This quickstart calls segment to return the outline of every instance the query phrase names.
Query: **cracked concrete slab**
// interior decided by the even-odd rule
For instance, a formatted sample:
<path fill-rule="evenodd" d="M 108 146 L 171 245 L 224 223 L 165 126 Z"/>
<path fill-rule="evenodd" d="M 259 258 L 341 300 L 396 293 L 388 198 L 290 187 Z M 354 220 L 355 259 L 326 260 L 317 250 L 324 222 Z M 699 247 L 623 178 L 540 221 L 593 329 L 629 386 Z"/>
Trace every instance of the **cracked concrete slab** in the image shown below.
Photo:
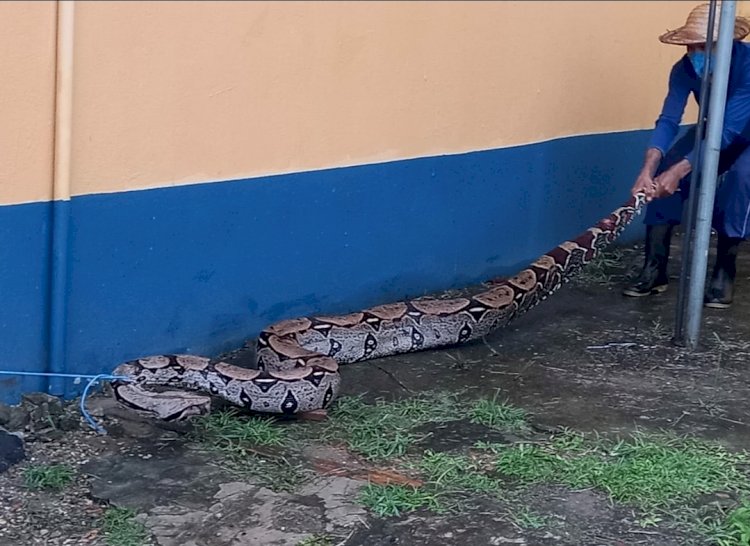
<path fill-rule="evenodd" d="M 363 483 L 341 476 L 329 477 L 321 476 L 305 484 L 294 494 L 278 492 L 240 480 L 233 474 L 219 467 L 210 454 L 187 450 L 171 450 L 159 456 L 128 454 L 92 460 L 83 469 L 90 477 L 92 496 L 115 505 L 134 509 L 140 513 L 139 520 L 146 525 L 159 546 L 279 546 L 294 545 L 313 533 L 343 534 L 363 522 L 368 514 L 355 500 Z"/>

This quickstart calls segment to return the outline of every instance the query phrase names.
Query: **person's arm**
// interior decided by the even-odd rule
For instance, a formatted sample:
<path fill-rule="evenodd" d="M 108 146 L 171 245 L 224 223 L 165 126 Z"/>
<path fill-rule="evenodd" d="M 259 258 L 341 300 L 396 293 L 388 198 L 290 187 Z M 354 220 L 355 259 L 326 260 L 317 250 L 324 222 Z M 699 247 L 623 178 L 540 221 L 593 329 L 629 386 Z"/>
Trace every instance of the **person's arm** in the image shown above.
<path fill-rule="evenodd" d="M 656 188 L 655 173 L 668 148 L 672 143 L 679 130 L 679 125 L 681 121 L 690 91 L 690 86 L 683 59 L 674 65 L 670 73 L 668 92 L 663 104 L 662 110 L 657 120 L 646 152 L 643 166 L 631 190 L 631 194 L 645 193 L 647 201 L 652 201 Z"/>
<path fill-rule="evenodd" d="M 656 121 L 654 130 L 652 133 L 648 148 L 655 148 L 661 152 L 663 158 L 677 135 L 691 89 L 690 77 L 684 65 L 686 60 L 682 59 L 673 66 L 669 78 L 668 91 L 663 103 L 662 110 Z"/>
<path fill-rule="evenodd" d="M 744 134 L 749 126 L 750 122 L 750 72 L 750 55 L 746 55 L 741 66 L 737 66 L 733 70 L 740 70 L 740 76 L 741 80 L 732 91 L 731 95 L 727 97 L 720 146 L 720 151 L 724 152 L 734 144 L 738 144 L 741 139 L 747 140 L 748 135 Z M 682 178 L 691 172 L 696 159 L 695 150 L 691 150 L 685 157 L 656 179 L 656 190 L 654 194 L 654 198 L 672 195 L 677 189 Z"/>
<path fill-rule="evenodd" d="M 662 153 L 658 148 L 650 147 L 646 152 L 643 166 L 631 190 L 631 194 L 645 193 L 647 201 L 651 200 L 655 187 L 654 175 L 662 158 Z"/>

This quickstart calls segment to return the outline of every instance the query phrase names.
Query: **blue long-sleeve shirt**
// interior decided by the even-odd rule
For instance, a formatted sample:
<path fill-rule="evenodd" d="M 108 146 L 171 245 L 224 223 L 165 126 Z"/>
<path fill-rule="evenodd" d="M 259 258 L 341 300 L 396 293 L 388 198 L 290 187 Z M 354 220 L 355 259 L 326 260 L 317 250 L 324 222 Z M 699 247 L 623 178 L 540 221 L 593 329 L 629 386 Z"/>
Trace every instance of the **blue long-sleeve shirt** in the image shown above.
<path fill-rule="evenodd" d="M 721 150 L 725 149 L 740 137 L 749 138 L 746 133 L 750 132 L 750 45 L 736 40 L 733 45 L 721 142 Z M 661 113 L 656 122 L 649 146 L 660 150 L 663 157 L 672 143 L 678 131 L 689 95 L 692 93 L 699 105 L 701 81 L 686 54 L 673 66 L 670 74 L 668 91 Z M 694 166 L 694 150 L 685 156 Z"/>

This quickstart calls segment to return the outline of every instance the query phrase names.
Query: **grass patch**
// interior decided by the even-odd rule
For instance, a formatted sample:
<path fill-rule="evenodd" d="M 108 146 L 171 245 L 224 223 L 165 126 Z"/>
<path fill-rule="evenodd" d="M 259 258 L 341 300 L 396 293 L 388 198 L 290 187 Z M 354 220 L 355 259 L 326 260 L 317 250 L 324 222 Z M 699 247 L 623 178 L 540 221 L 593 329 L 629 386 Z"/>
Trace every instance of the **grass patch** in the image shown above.
<path fill-rule="evenodd" d="M 472 423 L 477 423 L 492 428 L 498 428 L 514 430 L 522 430 L 528 428 L 526 420 L 527 416 L 526 412 L 522 409 L 511 405 L 506 402 L 499 402 L 495 399 L 489 399 L 483 398 L 475 401 L 469 410 L 469 416 Z"/>
<path fill-rule="evenodd" d="M 104 533 L 107 546 L 141 546 L 147 543 L 148 533 L 144 525 L 135 520 L 136 514 L 133 510 L 115 507 L 110 507 L 104 514 L 102 526 Z"/>
<path fill-rule="evenodd" d="M 45 489 L 58 491 L 63 489 L 72 482 L 75 474 L 73 469 L 69 466 L 65 464 L 58 464 L 54 465 L 37 465 L 26 468 L 23 473 L 24 483 L 30 489 Z"/>
<path fill-rule="evenodd" d="M 524 506 L 518 509 L 510 511 L 510 516 L 514 524 L 521 529 L 539 529 L 545 527 L 547 524 L 547 518 L 544 516 L 535 512 L 526 506 Z"/>
<path fill-rule="evenodd" d="M 371 460 L 384 459 L 403 456 L 411 446 L 427 435 L 413 432 L 414 428 L 429 422 L 443 422 L 459 418 L 462 412 L 455 395 L 449 394 L 433 393 L 393 402 L 379 400 L 373 405 L 367 404 L 357 397 L 341 398 L 331 411 L 329 423 L 323 435 L 328 439 L 345 439 L 349 449 Z"/>
<path fill-rule="evenodd" d="M 301 464 L 296 464 L 285 458 L 266 458 L 255 456 L 240 460 L 236 459 L 232 462 L 231 469 L 244 476 L 251 477 L 257 483 L 277 492 L 293 492 L 307 479 L 307 472 Z"/>
<path fill-rule="evenodd" d="M 565 428 L 558 434 L 553 437 L 551 442 L 554 450 L 566 453 L 582 453 L 588 451 L 591 442 L 587 442 L 586 437 L 582 433 Z"/>
<path fill-rule="evenodd" d="M 731 546 L 735 545 L 746 546 L 750 546 L 750 502 L 746 501 L 737 508 L 732 511 L 727 518 L 725 525 L 731 542 L 726 542 L 719 546 Z"/>
<path fill-rule="evenodd" d="M 382 485 L 370 484 L 361 491 L 360 502 L 379 516 L 395 516 L 421 508 L 429 509 L 439 513 L 462 509 L 463 499 L 469 494 L 499 494 L 500 485 L 498 481 L 485 473 L 479 462 L 467 456 L 446 453 L 426 451 L 420 459 L 408 465 L 410 469 L 418 471 L 424 478 L 424 486 L 418 487 L 395 485 Z"/>
<path fill-rule="evenodd" d="M 319 534 L 315 534 L 300 541 L 295 546 L 334 546 L 334 540 L 330 536 L 326 535 Z"/>
<path fill-rule="evenodd" d="M 429 392 L 400 401 L 379 400 L 369 405 L 357 397 L 340 398 L 330 411 L 329 420 L 321 424 L 298 423 L 281 427 L 272 419 L 245 417 L 235 411 L 219 412 L 200 420 L 195 433 L 202 444 L 223 453 L 233 469 L 277 491 L 293 491 L 305 477 L 305 470 L 280 456 L 267 456 L 279 447 L 293 448 L 295 444 L 310 441 L 345 442 L 351 451 L 373 461 L 389 461 L 389 466 L 420 475 L 422 487 L 369 484 L 362 489 L 358 501 L 379 517 L 393 517 L 424 508 L 437 513 L 468 508 L 479 495 L 499 500 L 510 521 L 520 529 L 540 529 L 548 524 L 547 518 L 518 500 L 519 486 L 541 483 L 564 485 L 574 489 L 594 488 L 608 495 L 613 501 L 629 505 L 639 512 L 635 522 L 643 528 L 669 525 L 691 530 L 694 536 L 711 540 L 716 546 L 750 546 L 750 503 L 746 502 L 725 509 L 708 507 L 701 499 L 718 492 L 733 492 L 750 499 L 750 485 L 744 467 L 750 463 L 748 455 L 732 453 L 717 444 L 675 435 L 637 433 L 618 443 L 566 430 L 546 440 L 507 445 L 478 442 L 471 453 L 434 452 L 414 449 L 430 432 L 430 423 L 465 421 L 495 429 L 529 432 L 525 411 L 497 398 L 468 399 L 464 393 Z M 306 538 L 295 546 L 327 546 L 333 543 L 329 535 L 317 534 Z"/>
<path fill-rule="evenodd" d="M 241 452 L 233 452 L 225 455 L 220 463 L 224 469 L 252 482 L 270 489 L 275 492 L 293 492 L 307 479 L 309 471 L 302 464 L 293 462 L 282 456 L 263 456 L 251 453 L 240 455 Z"/>
<path fill-rule="evenodd" d="M 272 418 L 253 417 L 240 415 L 234 408 L 213 413 L 196 420 L 196 426 L 195 433 L 201 442 L 211 444 L 223 451 L 243 451 L 249 447 L 266 446 L 284 446 L 284 436 L 282 430 L 277 426 Z"/>
<path fill-rule="evenodd" d="M 205 448 L 221 454 L 226 467 L 231 470 L 275 491 L 293 491 L 304 479 L 304 473 L 301 465 L 294 464 L 287 458 L 267 449 L 270 453 L 265 453 L 263 448 L 275 448 L 284 447 L 287 439 L 284 430 L 280 428 L 274 419 L 242 415 L 234 408 L 210 414 L 195 421 L 196 425 L 192 438 Z"/>
<path fill-rule="evenodd" d="M 730 453 L 718 445 L 687 438 L 665 437 L 652 438 L 637 436 L 631 442 L 619 442 L 610 452 L 608 464 L 592 467 L 596 469 L 595 475 L 584 469 L 578 474 L 580 481 L 588 482 L 607 491 L 616 500 L 648 506 L 667 506 L 677 502 L 690 500 L 701 494 L 721 491 L 734 490 L 748 485 L 746 476 L 738 470 L 737 465 L 743 462 L 745 457 Z"/>
<path fill-rule="evenodd" d="M 360 502 L 379 516 L 395 516 L 421 508 L 442 512 L 458 508 L 466 494 L 498 494 L 499 481 L 487 474 L 480 461 L 464 455 L 428 451 L 418 454 L 410 450 L 415 444 L 427 436 L 430 432 L 416 432 L 416 428 L 433 423 L 466 420 L 495 428 L 523 428 L 526 413 L 505 403 L 484 399 L 467 401 L 458 393 L 431 392 L 396 402 L 378 401 L 372 405 L 364 403 L 360 398 L 346 398 L 339 400 L 332 410 L 324 436 L 328 440 L 344 440 L 350 450 L 370 460 L 400 460 L 400 466 L 419 473 L 426 483 L 421 487 L 369 484 L 361 493 Z"/>
<path fill-rule="evenodd" d="M 734 492 L 748 499 L 750 483 L 743 467 L 750 463 L 748 455 L 732 453 L 717 444 L 675 435 L 637 433 L 621 441 L 606 440 L 566 430 L 546 440 L 507 445 L 477 442 L 474 452 L 460 453 L 414 450 L 418 443 L 430 434 L 430 423 L 465 421 L 495 429 L 529 432 L 525 411 L 497 398 L 469 399 L 462 393 L 430 392 L 399 401 L 379 400 L 369 405 L 357 397 L 340 398 L 329 413 L 329 420 L 321 424 L 302 423 L 280 427 L 274 420 L 241 416 L 236 411 L 218 412 L 198 421 L 196 433 L 201 443 L 224 454 L 233 469 L 277 491 L 293 491 L 305 477 L 305 470 L 280 456 L 268 456 L 281 446 L 287 448 L 306 441 L 345 442 L 351 451 L 373 461 L 389 461 L 389 466 L 420 475 L 422 487 L 370 484 L 362 488 L 358 501 L 379 517 L 393 517 L 421 509 L 439 513 L 471 507 L 471 499 L 483 496 L 500 500 L 510 521 L 520 529 L 540 529 L 548 524 L 547 518 L 517 500 L 518 486 L 541 483 L 565 485 L 573 489 L 594 488 L 608 495 L 612 501 L 628 505 L 640 512 L 635 522 L 643 528 L 675 524 L 719 546 L 750 546 L 750 503 L 746 502 L 725 510 L 700 504 L 705 496 L 721 492 Z M 320 533 L 306 538 L 296 546 L 329 546 L 333 539 Z"/>
<path fill-rule="evenodd" d="M 710 504 L 702 504 L 702 499 L 713 494 L 732 492 L 747 499 L 750 494 L 750 482 L 745 470 L 750 461 L 746 453 L 732 453 L 719 444 L 689 437 L 679 437 L 672 434 L 653 434 L 637 433 L 626 439 L 617 442 L 585 437 L 581 434 L 567 431 L 547 443 L 504 445 L 477 443 L 475 447 L 488 453 L 499 473 L 524 485 L 542 483 L 566 485 L 574 489 L 593 488 L 608 494 L 613 501 L 632 506 L 641 512 L 636 522 L 643 528 L 665 525 L 685 530 L 718 546 L 750 546 L 750 502 L 744 501 L 727 512 Z M 527 528 L 545 524 L 531 513 L 511 509 L 508 514 L 517 526 Z"/>
<path fill-rule="evenodd" d="M 395 516 L 422 508 L 427 508 L 439 512 L 444 511 L 444 507 L 441 503 L 438 494 L 423 488 L 389 484 L 390 485 L 369 484 L 361 490 L 359 500 L 364 505 L 380 517 Z"/>
<path fill-rule="evenodd" d="M 466 402 L 459 393 L 432 392 L 393 402 L 379 400 L 374 404 L 367 404 L 357 397 L 341 398 L 331 410 L 330 419 L 323 434 L 326 439 L 345 440 L 350 450 L 370 460 L 379 460 L 405 456 L 412 446 L 427 436 L 426 432 L 415 432 L 416 428 L 431 423 L 440 423 L 465 419 L 494 428 L 524 429 L 526 415 L 523 410 L 495 400 L 482 399 Z"/>
<path fill-rule="evenodd" d="M 553 481 L 560 478 L 560 472 L 564 465 L 564 460 L 557 454 L 541 446 L 525 444 L 517 444 L 500 450 L 495 461 L 496 469 L 501 473 L 516 479 L 523 483 L 536 483 Z"/>
<path fill-rule="evenodd" d="M 602 253 L 583 268 L 574 281 L 577 285 L 606 285 L 624 280 L 627 275 L 626 268 L 633 251 L 626 249 L 614 246 Z"/>
<path fill-rule="evenodd" d="M 750 546 L 750 500 L 746 499 L 727 512 L 723 509 L 712 507 L 702 507 L 687 516 L 682 515 L 681 522 L 693 528 L 695 532 L 706 537 L 711 544 L 717 546 Z"/>
<path fill-rule="evenodd" d="M 692 501 L 701 495 L 721 491 L 750 490 L 747 477 L 738 467 L 748 462 L 747 455 L 731 453 L 721 446 L 696 439 L 666 435 L 648 435 L 639 433 L 626 440 L 615 443 L 600 441 L 586 442 L 569 437 L 557 444 L 541 445 L 518 444 L 511 446 L 477 445 L 494 452 L 496 469 L 505 475 L 525 483 L 560 483 L 576 488 L 594 487 L 607 493 L 613 500 L 634 505 L 646 510 L 665 508 Z M 574 449 L 568 449 L 572 440 Z"/>
<path fill-rule="evenodd" d="M 685 510 L 677 515 L 676 519 L 677 523 L 690 529 L 697 535 L 704 537 L 707 543 L 713 546 L 750 546 L 750 500 L 745 497 L 745 500 L 737 503 L 730 509 L 720 507 L 715 503 Z"/>
<path fill-rule="evenodd" d="M 473 460 L 467 456 L 438 452 L 427 451 L 419 463 L 418 468 L 431 486 L 444 492 L 453 491 L 469 491 L 479 493 L 496 492 L 499 488 L 499 482 L 486 474 L 478 461 Z"/>

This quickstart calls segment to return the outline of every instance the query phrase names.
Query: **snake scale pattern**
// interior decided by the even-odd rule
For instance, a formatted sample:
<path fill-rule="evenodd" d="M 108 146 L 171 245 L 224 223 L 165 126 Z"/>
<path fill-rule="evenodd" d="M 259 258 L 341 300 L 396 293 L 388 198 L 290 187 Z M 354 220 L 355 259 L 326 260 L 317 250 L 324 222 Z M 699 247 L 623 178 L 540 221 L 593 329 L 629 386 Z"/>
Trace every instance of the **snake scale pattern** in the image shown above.
<path fill-rule="evenodd" d="M 163 420 L 178 420 L 210 411 L 212 397 L 219 397 L 235 405 L 260 413 L 294 414 L 328 407 L 338 394 L 340 382 L 339 365 L 398 354 L 459 344 L 482 338 L 540 303 L 573 277 L 619 236 L 644 205 L 644 198 L 640 193 L 576 238 L 558 245 L 511 278 L 489 280 L 468 296 L 451 298 L 425 297 L 381 305 L 350 314 L 289 319 L 273 324 L 261 332 L 257 341 L 257 369 L 244 368 L 194 355 L 158 355 L 122 363 L 114 371 L 114 375 L 126 378 L 112 383 L 114 397 L 124 406 Z"/>

